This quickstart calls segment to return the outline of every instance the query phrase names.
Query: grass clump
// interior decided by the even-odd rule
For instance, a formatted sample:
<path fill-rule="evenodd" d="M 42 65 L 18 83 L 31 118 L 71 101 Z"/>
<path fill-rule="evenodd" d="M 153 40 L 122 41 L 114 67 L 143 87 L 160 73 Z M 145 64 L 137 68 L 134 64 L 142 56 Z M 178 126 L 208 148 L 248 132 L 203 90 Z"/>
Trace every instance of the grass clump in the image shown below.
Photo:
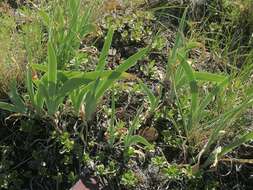
<path fill-rule="evenodd" d="M 10 59 L 19 66 L 24 77 L 16 81 L 17 76 L 13 74 L 11 82 L 5 87 L 9 91 L 6 101 L 0 101 L 0 139 L 0 188 L 16 190 L 21 189 L 70 189 L 80 178 L 85 184 L 91 180 L 103 189 L 210 189 L 215 188 L 230 189 L 234 187 L 251 188 L 251 146 L 253 137 L 252 124 L 253 91 L 252 86 L 252 49 L 249 42 L 244 42 L 248 35 L 241 32 L 239 37 L 234 33 L 241 26 L 237 19 L 243 14 L 241 8 L 229 11 L 235 4 L 228 1 L 221 1 L 223 9 L 215 8 L 216 1 L 200 5 L 206 8 L 201 22 L 195 23 L 200 17 L 192 13 L 196 7 L 192 9 L 176 1 L 150 4 L 151 2 L 135 7 L 136 2 L 124 1 L 111 1 L 54 0 L 38 3 L 28 2 L 8 11 L 18 12 L 19 17 L 10 17 L 8 12 L 1 12 L 0 20 L 6 27 L 0 29 L 0 36 L 7 44 L 1 60 L 6 65 Z M 218 11 L 218 16 L 212 17 L 213 11 Z M 239 172 L 237 162 L 241 165 Z M 228 175 L 220 175 L 229 171 Z"/>

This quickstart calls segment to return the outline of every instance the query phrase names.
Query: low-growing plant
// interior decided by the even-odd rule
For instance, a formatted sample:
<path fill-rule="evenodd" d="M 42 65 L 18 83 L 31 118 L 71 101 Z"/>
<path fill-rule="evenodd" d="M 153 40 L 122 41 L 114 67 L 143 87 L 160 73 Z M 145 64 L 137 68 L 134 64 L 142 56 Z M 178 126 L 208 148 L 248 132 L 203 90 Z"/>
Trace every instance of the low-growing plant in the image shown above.
<path fill-rule="evenodd" d="M 124 149 L 124 157 L 126 160 L 129 156 L 129 151 L 131 147 L 132 146 L 140 143 L 148 147 L 148 148 L 152 148 L 152 145 L 143 137 L 139 135 L 135 135 L 136 130 L 139 129 L 140 125 L 140 116 L 142 112 L 143 108 L 142 106 L 141 108 L 139 108 L 136 115 L 131 123 L 127 133 L 124 137 L 123 141 Z"/>
<path fill-rule="evenodd" d="M 112 104 L 111 108 L 112 110 L 110 123 L 106 134 L 109 146 L 111 148 L 115 145 L 116 139 L 117 137 L 122 138 L 124 159 L 128 160 L 128 159 L 131 155 L 132 154 L 131 147 L 138 144 L 141 144 L 149 148 L 152 148 L 152 145 L 143 137 L 139 135 L 136 135 L 136 132 L 140 126 L 140 115 L 143 109 L 142 108 L 138 109 L 137 113 L 133 120 L 130 124 L 130 126 L 125 133 L 126 134 L 118 134 L 122 127 L 120 127 L 121 123 L 122 122 L 117 122 L 115 115 L 115 98 L 113 93 L 112 98 Z"/>
<path fill-rule="evenodd" d="M 117 33 L 121 36 L 120 38 L 123 42 L 127 44 L 132 42 L 150 44 L 152 40 L 150 37 L 153 33 L 152 28 L 152 24 L 155 20 L 155 18 L 152 12 L 144 10 L 136 10 L 132 7 L 131 6 L 127 6 L 125 10 L 122 10 L 116 13 L 116 15 L 112 14 L 105 14 L 101 21 L 99 25 L 102 29 L 105 28 L 105 29 L 110 27 L 108 26 L 114 26 Z M 154 45 L 156 47 L 163 46 L 161 42 L 160 45 L 158 40 Z M 116 16 L 116 20 L 115 22 L 115 18 Z"/>
<path fill-rule="evenodd" d="M 167 161 L 165 157 L 163 156 L 155 156 L 157 157 L 153 157 L 151 160 L 152 165 L 157 166 L 155 167 L 163 168 L 167 165 Z"/>
<path fill-rule="evenodd" d="M 135 186 L 138 182 L 138 178 L 137 178 L 135 173 L 131 170 L 126 171 L 122 176 L 121 179 L 121 184 L 127 187 L 131 187 L 130 188 Z"/>
<path fill-rule="evenodd" d="M 30 102 L 32 106 L 36 111 L 38 113 L 45 112 L 50 116 L 54 116 L 58 110 L 60 105 L 64 103 L 66 97 L 68 97 L 71 93 L 71 101 L 78 112 L 84 101 L 86 109 L 85 109 L 87 118 L 90 118 L 92 112 L 93 112 L 97 102 L 103 95 L 107 89 L 109 89 L 115 81 L 121 78 L 133 78 L 133 76 L 124 72 L 132 66 L 142 57 L 147 53 L 148 49 L 144 48 L 126 60 L 113 71 L 104 70 L 108 53 L 112 38 L 113 33 L 113 29 L 110 29 L 103 49 L 99 61 L 96 71 L 89 72 L 69 71 L 65 71 L 57 69 L 58 61 L 51 39 L 48 44 L 48 61 L 47 66 L 43 65 L 33 64 L 27 68 L 27 77 L 26 84 Z M 23 99 L 19 96 L 15 90 L 12 90 L 11 98 L 13 104 L 1 102 L 1 108 L 10 111 L 25 113 L 27 107 Z M 32 76 L 32 68 L 45 72 L 40 79 L 33 81 Z M 46 108 L 45 110 L 44 104 Z"/>

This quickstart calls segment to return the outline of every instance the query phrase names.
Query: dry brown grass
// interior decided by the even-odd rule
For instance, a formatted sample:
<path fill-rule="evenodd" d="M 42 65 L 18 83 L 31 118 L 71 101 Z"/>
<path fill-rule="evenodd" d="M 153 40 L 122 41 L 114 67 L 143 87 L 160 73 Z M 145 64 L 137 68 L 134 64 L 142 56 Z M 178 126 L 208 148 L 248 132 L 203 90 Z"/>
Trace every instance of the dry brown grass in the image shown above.
<path fill-rule="evenodd" d="M 4 98 L 6 95 L 9 89 L 10 84 L 12 80 L 17 80 L 19 84 L 23 80 L 23 76 L 25 64 L 25 52 L 23 47 L 21 38 L 17 31 L 16 30 L 16 25 L 15 20 L 12 14 L 13 13 L 11 9 L 6 6 L 6 4 L 0 4 L 0 8 L 4 10 L 6 10 L 0 14 L 0 26 L 1 24 L 0 33 L 0 98 Z"/>

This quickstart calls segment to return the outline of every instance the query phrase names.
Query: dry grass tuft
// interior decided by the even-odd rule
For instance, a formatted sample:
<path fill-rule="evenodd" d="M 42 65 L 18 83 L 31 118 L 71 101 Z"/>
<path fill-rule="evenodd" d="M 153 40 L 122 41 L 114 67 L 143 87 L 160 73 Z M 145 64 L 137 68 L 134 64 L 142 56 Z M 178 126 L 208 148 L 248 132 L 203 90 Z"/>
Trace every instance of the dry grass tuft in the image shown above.
<path fill-rule="evenodd" d="M 5 4 L 0 4 L 0 9 L 5 11 L 0 13 L 0 25 L 4 27 L 0 27 L 0 98 L 4 98 L 6 95 L 9 89 L 10 83 L 12 80 L 17 80 L 19 84 L 23 80 L 23 76 L 25 64 L 25 52 L 23 47 L 21 38 L 17 31 L 16 26 L 15 20 L 13 16 L 13 11 Z"/>

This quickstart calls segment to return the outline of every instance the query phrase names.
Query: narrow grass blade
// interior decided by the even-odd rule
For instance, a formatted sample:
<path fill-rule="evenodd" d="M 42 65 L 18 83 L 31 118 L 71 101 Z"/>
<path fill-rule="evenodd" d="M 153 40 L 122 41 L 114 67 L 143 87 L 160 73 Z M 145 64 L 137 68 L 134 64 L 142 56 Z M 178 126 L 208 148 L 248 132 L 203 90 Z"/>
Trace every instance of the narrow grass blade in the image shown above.
<path fill-rule="evenodd" d="M 39 83 L 38 88 L 37 94 L 37 98 L 42 98 L 42 96 L 44 100 L 45 99 L 47 105 L 47 107 L 50 101 L 50 97 L 47 90 L 46 85 L 43 83 Z M 40 99 L 38 103 L 39 103 L 40 105 L 41 101 Z"/>
<path fill-rule="evenodd" d="M 201 119 L 205 109 L 210 103 L 213 99 L 214 97 L 218 95 L 219 92 L 225 88 L 225 87 L 229 82 L 228 78 L 227 80 L 226 78 L 223 82 L 213 88 L 211 92 L 207 95 L 206 96 L 202 101 L 199 106 L 198 110 L 196 114 L 197 114 L 197 120 L 199 121 Z"/>
<path fill-rule="evenodd" d="M 214 128 L 208 140 L 208 142 L 204 148 L 203 152 L 208 152 L 212 144 L 216 142 L 219 137 L 219 134 L 221 130 L 222 130 L 233 123 L 237 117 L 243 113 L 247 108 L 253 105 L 253 99 L 250 99 L 246 100 L 242 103 L 231 110 L 228 111 L 217 118 L 215 122 L 214 120 L 210 125 L 209 128 L 215 127 Z"/>
<path fill-rule="evenodd" d="M 94 80 L 92 80 L 80 77 L 77 78 L 72 78 L 66 81 L 63 85 L 57 92 L 57 98 L 58 96 L 60 97 L 64 97 L 66 96 L 74 90 L 82 86 L 82 85 L 86 85 L 91 82 Z"/>
<path fill-rule="evenodd" d="M 98 87 L 99 83 L 99 79 L 97 79 L 92 85 L 90 90 L 86 96 L 85 107 L 85 112 L 87 120 L 90 120 L 92 115 L 95 111 L 96 110 L 96 106 L 97 100 L 95 94 L 96 94 L 96 90 Z"/>
<path fill-rule="evenodd" d="M 84 88 L 80 90 L 79 89 L 74 101 L 74 105 L 73 105 L 76 112 L 78 113 L 82 104 L 83 104 L 83 101 L 86 96 L 85 95 L 87 94 L 89 87 L 88 85 L 84 87 Z"/>
<path fill-rule="evenodd" d="M 125 147 L 131 147 L 129 146 L 135 145 L 140 143 L 148 147 L 152 147 L 152 146 L 144 137 L 137 135 L 132 135 L 134 136 L 130 136 L 127 140 L 127 142 L 125 142 L 127 146 Z"/>
<path fill-rule="evenodd" d="M 174 76 L 176 77 L 174 77 L 176 88 L 177 89 L 178 89 L 188 83 L 188 81 L 183 68 L 182 65 L 178 65 L 178 66 L 177 68 Z"/>
<path fill-rule="evenodd" d="M 31 64 L 31 66 L 34 70 L 35 69 L 39 71 L 46 72 L 48 71 L 48 66 L 47 65 L 37 64 Z"/>
<path fill-rule="evenodd" d="M 185 25 L 186 16 L 188 8 L 186 8 L 180 21 L 178 32 L 177 32 L 175 41 L 172 51 L 171 55 L 168 58 L 166 71 L 167 75 L 171 74 L 171 72 L 173 72 L 172 66 L 176 64 L 177 56 L 177 52 L 179 48 L 183 45 L 183 33 Z M 168 75 L 167 77 L 169 77 Z"/>
<path fill-rule="evenodd" d="M 43 90 L 41 85 L 45 86 L 44 87 L 44 89 L 47 85 L 48 75 L 48 73 L 47 73 L 43 75 L 37 83 L 35 83 L 37 87 L 37 91 L 35 92 L 35 96 L 34 100 L 36 105 L 37 105 L 38 108 L 42 109 L 44 104 L 44 102 L 46 98 L 48 99 L 48 97 L 45 97 L 43 94 L 43 91 L 46 90 L 46 89 Z"/>
<path fill-rule="evenodd" d="M 131 67 L 136 64 L 137 61 L 143 57 L 147 53 L 149 49 L 148 48 L 144 48 L 135 54 L 130 57 L 115 69 L 113 73 L 108 76 L 108 77 L 102 84 L 98 90 L 96 94 L 96 98 L 99 99 L 109 87 L 113 84 L 115 80 L 119 79 L 122 73 L 126 71 Z"/>
<path fill-rule="evenodd" d="M 96 2 L 94 3 L 93 1 L 93 4 L 88 5 L 86 9 L 84 10 L 84 14 L 81 20 L 81 24 L 79 26 L 79 30 L 80 36 L 84 37 L 85 35 L 91 31 L 91 21 L 92 13 L 93 13 Z"/>
<path fill-rule="evenodd" d="M 144 92 L 148 97 L 149 100 L 151 104 L 151 111 L 152 113 L 155 109 L 157 105 L 157 101 L 158 102 L 156 97 L 150 89 L 141 81 L 140 80 L 139 84 Z"/>
<path fill-rule="evenodd" d="M 215 74 L 207 72 L 194 72 L 194 74 L 196 78 L 196 80 L 206 81 L 207 82 L 211 82 L 220 83 L 227 79 L 227 77 L 223 75 Z"/>
<path fill-rule="evenodd" d="M 234 149 L 238 147 L 244 143 L 249 142 L 247 141 L 253 140 L 253 132 L 249 132 L 251 133 L 248 133 L 244 135 L 230 144 L 222 148 L 221 151 L 218 156 L 220 157 L 225 155 L 226 154 L 230 152 Z"/>
<path fill-rule="evenodd" d="M 10 98 L 12 102 L 15 106 L 17 111 L 21 113 L 25 113 L 26 112 L 26 108 L 25 104 L 23 100 L 17 91 L 16 85 L 16 81 L 13 81 L 11 84 L 11 89 L 9 95 Z"/>
<path fill-rule="evenodd" d="M 69 7 L 72 15 L 74 15 L 77 11 L 78 13 L 78 9 L 76 8 L 80 7 L 80 0 L 70 0 L 68 1 L 69 3 Z"/>
<path fill-rule="evenodd" d="M 212 154 L 210 154 L 210 155 L 206 161 L 203 165 L 204 168 L 208 166 L 214 162 L 214 160 L 218 160 L 222 157 L 228 153 L 233 151 L 236 148 L 243 144 L 249 142 L 247 141 L 253 140 L 253 132 L 251 132 L 244 135 L 228 145 L 224 147 L 219 147 L 219 151 L 218 149 L 214 150 Z"/>
<path fill-rule="evenodd" d="M 143 110 L 143 104 L 137 111 L 136 115 L 133 120 L 133 122 L 132 122 L 130 127 L 128 131 L 128 133 L 126 137 L 132 136 L 138 128 L 140 123 L 140 115 L 142 114 Z"/>
<path fill-rule="evenodd" d="M 51 42 L 49 42 L 48 45 L 48 86 L 48 93 L 50 97 L 53 97 L 55 95 L 57 79 L 57 58 L 55 52 L 55 51 Z"/>
<path fill-rule="evenodd" d="M 135 65 L 138 60 L 139 60 L 147 54 L 149 50 L 149 48 L 144 48 L 138 51 L 138 52 L 131 56 L 121 64 L 115 69 L 115 72 L 122 73 L 126 71 L 131 67 Z"/>
<path fill-rule="evenodd" d="M 113 35 L 114 31 L 112 27 L 110 27 L 105 40 L 104 46 L 103 46 L 101 54 L 99 58 L 98 64 L 96 68 L 96 71 L 100 71 L 104 70 L 106 64 L 106 60 L 108 56 L 109 50 L 111 46 Z"/>
<path fill-rule="evenodd" d="M 194 72 L 191 66 L 186 60 L 186 59 L 182 54 L 178 53 L 178 56 L 182 66 L 188 79 L 191 92 L 191 119 L 189 120 L 188 129 L 188 130 L 192 130 L 192 128 L 196 123 L 196 114 L 198 107 L 198 89 L 197 82 L 195 78 Z"/>
<path fill-rule="evenodd" d="M 71 96 L 71 100 L 73 104 L 73 106 L 76 112 L 78 113 L 80 109 L 82 104 L 83 104 L 83 100 L 85 99 L 88 92 L 91 91 L 92 87 L 94 82 L 93 82 L 89 83 L 89 84 L 85 86 L 80 88 L 81 89 L 77 89 L 71 93 L 70 98 Z"/>
<path fill-rule="evenodd" d="M 0 109 L 1 109 L 12 112 L 18 112 L 18 111 L 14 105 L 12 104 L 7 103 L 3 102 L 0 102 Z"/>
<path fill-rule="evenodd" d="M 107 72 L 106 70 L 101 72 L 101 71 L 83 72 L 73 71 L 59 72 L 63 74 L 68 78 L 75 78 L 80 77 L 85 78 L 89 80 L 93 80 L 95 81 L 98 77 L 101 78 L 106 78 L 110 76 L 111 75 L 120 75 L 120 79 L 136 79 L 138 78 L 134 75 L 126 72 L 120 73 L 116 71 L 108 71 Z"/>
<path fill-rule="evenodd" d="M 104 70 L 103 72 L 97 71 L 86 72 L 78 71 L 71 71 L 57 70 L 58 74 L 57 76 L 58 78 L 59 74 L 63 75 L 67 78 L 72 78 L 81 77 L 92 80 L 96 80 L 97 78 L 98 77 L 103 78 L 107 77 L 116 71 Z M 47 72 L 48 68 L 48 66 L 39 64 L 32 64 L 31 66 L 32 68 L 43 72 Z M 121 79 L 137 79 L 137 77 L 132 74 L 124 72 L 121 75 Z"/>
<path fill-rule="evenodd" d="M 34 106 L 35 106 L 34 97 L 34 91 L 32 77 L 32 72 L 30 66 L 27 66 L 26 79 L 26 84 L 28 93 L 31 101 L 33 105 Z"/>
<path fill-rule="evenodd" d="M 110 147 L 112 148 L 115 142 L 116 128 L 115 123 L 116 119 L 116 115 L 115 100 L 115 93 L 113 88 L 112 92 L 111 113 L 110 126 L 108 128 L 109 139 L 108 142 Z"/>
<path fill-rule="evenodd" d="M 195 77 L 194 72 L 191 66 L 187 61 L 184 54 L 178 52 L 178 56 L 181 64 L 189 81 L 189 82 L 196 81 Z"/>

